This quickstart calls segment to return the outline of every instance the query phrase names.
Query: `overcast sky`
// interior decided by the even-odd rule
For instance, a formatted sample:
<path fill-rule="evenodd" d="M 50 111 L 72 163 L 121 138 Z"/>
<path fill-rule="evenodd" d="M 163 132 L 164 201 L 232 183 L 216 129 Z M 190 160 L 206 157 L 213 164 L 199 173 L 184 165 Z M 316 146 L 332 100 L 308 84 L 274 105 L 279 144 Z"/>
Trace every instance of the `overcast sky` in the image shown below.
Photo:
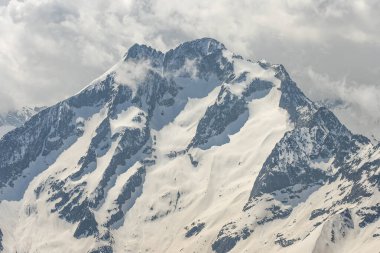
<path fill-rule="evenodd" d="M 122 1 L 88 0 L 0 0 L 0 112 L 26 105 L 50 105 L 75 93 L 117 62 L 133 43 L 143 43 L 165 51 L 185 41 L 203 37 L 212 37 L 224 43 L 228 49 L 245 57 L 255 60 L 264 58 L 271 63 L 283 63 L 293 78 L 309 97 L 315 100 L 327 99 L 342 102 L 335 110 L 340 119 L 354 131 L 380 137 L 380 1 L 376 0 L 232 0 L 207 1 L 203 0 L 126 0 Z"/>

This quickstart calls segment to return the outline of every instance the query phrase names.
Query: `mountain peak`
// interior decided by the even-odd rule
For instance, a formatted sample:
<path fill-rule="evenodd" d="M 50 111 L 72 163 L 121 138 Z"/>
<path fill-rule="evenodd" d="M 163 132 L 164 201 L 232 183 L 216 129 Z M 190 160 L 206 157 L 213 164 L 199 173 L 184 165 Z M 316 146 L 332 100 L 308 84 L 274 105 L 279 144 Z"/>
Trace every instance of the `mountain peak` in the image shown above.
<path fill-rule="evenodd" d="M 124 61 L 132 60 L 137 61 L 142 61 L 149 60 L 151 61 L 153 65 L 161 65 L 164 57 L 164 55 L 162 52 L 155 49 L 149 46 L 143 44 L 139 44 L 135 43 L 132 47 L 131 46 L 125 55 L 124 57 Z"/>
<path fill-rule="evenodd" d="M 380 164 L 380 146 L 374 146 L 364 137 L 354 135 L 326 108 L 320 107 L 304 95 L 282 65 L 274 65 L 262 60 L 257 62 L 244 59 L 227 50 L 222 43 L 209 37 L 183 43 L 176 48 L 163 53 L 148 46 L 136 44 L 129 49 L 124 59 L 76 95 L 41 111 L 23 124 L 0 139 L 0 246 L 7 252 L 68 252 L 136 252 L 140 251 L 171 252 L 212 252 L 220 253 L 248 251 L 277 252 L 341 252 L 340 246 L 353 238 L 358 247 L 366 246 L 364 252 L 376 252 L 380 232 L 379 180 Z M 305 246 L 315 245 L 316 249 L 304 250 Z"/>
<path fill-rule="evenodd" d="M 124 61 L 150 61 L 153 67 L 158 67 L 163 65 L 164 60 L 169 61 L 176 58 L 187 58 L 191 59 L 199 57 L 203 57 L 214 54 L 226 49 L 224 45 L 220 42 L 212 38 L 203 38 L 190 41 L 181 44 L 174 49 L 169 50 L 166 54 L 149 46 L 142 44 L 135 44 L 129 48 L 127 52 L 124 56 Z"/>
<path fill-rule="evenodd" d="M 186 42 L 178 46 L 175 50 L 177 50 L 183 48 L 191 49 L 197 51 L 203 55 L 207 55 L 221 50 L 225 50 L 226 48 L 223 44 L 215 39 L 204 37 L 206 38 L 202 38 L 191 41 Z"/>

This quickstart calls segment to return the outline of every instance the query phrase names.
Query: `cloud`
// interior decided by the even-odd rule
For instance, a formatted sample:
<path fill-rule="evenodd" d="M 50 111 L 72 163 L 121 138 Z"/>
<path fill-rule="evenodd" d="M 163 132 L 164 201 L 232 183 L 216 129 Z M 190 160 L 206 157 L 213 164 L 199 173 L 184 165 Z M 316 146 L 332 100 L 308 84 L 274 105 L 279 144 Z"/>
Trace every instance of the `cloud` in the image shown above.
<path fill-rule="evenodd" d="M 380 136 L 380 128 L 379 130 L 380 116 L 379 112 L 380 110 L 380 85 L 362 84 L 347 80 L 345 77 L 339 80 L 333 80 L 326 74 L 322 74 L 315 72 L 310 66 L 307 71 L 311 84 L 306 91 L 310 97 L 316 100 L 320 100 L 329 103 L 333 103 L 332 109 L 337 115 L 343 123 L 350 127 L 353 132 L 363 134 L 371 137 L 373 136 L 377 138 Z"/>
<path fill-rule="evenodd" d="M 150 61 L 146 60 L 147 61 L 137 61 L 139 62 L 131 61 L 125 61 L 121 62 L 117 65 L 116 66 L 117 71 L 115 73 L 115 82 L 121 84 L 126 85 L 131 88 L 133 93 L 137 92 L 138 87 L 145 78 L 148 71 L 155 71 L 151 66 L 151 65 Z"/>
<path fill-rule="evenodd" d="M 310 90 L 314 88 L 307 70 L 304 66 L 309 66 L 317 73 L 328 75 L 331 80 L 341 80 L 345 77 L 350 87 L 360 84 L 361 90 L 365 87 L 378 87 L 380 76 L 380 46 L 380 15 L 380 2 L 376 0 L 284 0 L 241 0 L 237 1 L 225 0 L 212 1 L 196 0 L 118 0 L 114 1 L 96 0 L 91 1 L 37 0 L 0 0 L 0 87 L 2 91 L 0 95 L 0 107 L 30 105 L 50 105 L 76 92 L 116 63 L 132 44 L 137 43 L 148 44 L 164 52 L 184 41 L 204 37 L 212 37 L 221 41 L 232 51 L 252 59 L 266 59 L 271 62 L 284 64 L 290 73 L 303 89 Z M 359 96 L 349 103 L 365 103 Z"/>

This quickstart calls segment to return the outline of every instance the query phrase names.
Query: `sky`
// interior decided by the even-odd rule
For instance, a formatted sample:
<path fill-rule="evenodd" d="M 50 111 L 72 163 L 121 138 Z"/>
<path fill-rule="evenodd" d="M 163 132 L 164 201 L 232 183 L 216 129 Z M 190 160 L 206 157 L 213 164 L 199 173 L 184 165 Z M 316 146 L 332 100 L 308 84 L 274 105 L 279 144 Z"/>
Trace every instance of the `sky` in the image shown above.
<path fill-rule="evenodd" d="M 0 113 L 27 105 L 32 106 L 51 105 L 74 94 L 115 64 L 134 43 L 146 44 L 165 52 L 183 42 L 204 37 L 212 37 L 223 43 L 231 51 L 253 60 L 265 59 L 270 62 L 283 64 L 302 90 L 312 99 L 330 105 L 340 120 L 356 133 L 360 133 L 380 139 L 380 1 L 376 0 L 219 0 L 212 1 L 198 0 L 74 0 L 0 0 Z"/>

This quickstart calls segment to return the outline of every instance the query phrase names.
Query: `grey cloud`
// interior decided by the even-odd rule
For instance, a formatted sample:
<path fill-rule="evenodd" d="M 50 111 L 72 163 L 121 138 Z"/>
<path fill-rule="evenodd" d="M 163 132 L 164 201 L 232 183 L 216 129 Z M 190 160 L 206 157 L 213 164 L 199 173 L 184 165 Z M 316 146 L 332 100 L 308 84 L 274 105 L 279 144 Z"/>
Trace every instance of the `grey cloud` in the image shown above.
<path fill-rule="evenodd" d="M 378 128 L 380 121 L 380 116 L 379 112 L 380 108 L 380 85 L 366 84 L 360 84 L 344 78 L 337 80 L 332 80 L 331 77 L 326 74 L 322 74 L 315 72 L 310 66 L 306 71 L 310 80 L 310 82 L 313 88 L 308 90 L 311 96 L 318 100 L 325 101 L 332 104 L 331 108 L 344 123 L 349 126 L 353 132 L 376 137 L 380 136 L 380 129 Z"/>

